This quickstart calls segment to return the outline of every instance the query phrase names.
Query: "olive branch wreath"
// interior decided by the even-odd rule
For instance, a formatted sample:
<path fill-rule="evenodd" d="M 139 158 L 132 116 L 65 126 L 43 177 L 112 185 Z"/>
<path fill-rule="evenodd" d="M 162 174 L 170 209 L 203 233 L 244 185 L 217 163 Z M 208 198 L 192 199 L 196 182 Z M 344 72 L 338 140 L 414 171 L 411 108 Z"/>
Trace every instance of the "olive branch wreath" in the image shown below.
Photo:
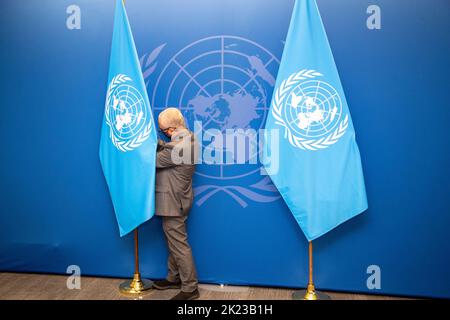
<path fill-rule="evenodd" d="M 310 140 L 295 136 L 283 118 L 282 113 L 283 104 L 282 103 L 293 87 L 297 85 L 300 80 L 310 79 L 323 75 L 315 70 L 308 70 L 305 69 L 293 74 L 281 82 L 274 95 L 272 114 L 276 120 L 276 124 L 280 125 L 285 128 L 284 133 L 284 137 L 287 138 L 291 145 L 305 150 L 313 150 L 313 151 L 326 148 L 335 143 L 344 135 L 348 126 L 348 115 L 341 121 L 337 129 L 331 134 L 318 140 L 310 139 Z"/>
<path fill-rule="evenodd" d="M 107 93 L 107 97 L 105 107 L 105 119 L 107 124 L 110 128 L 110 138 L 113 144 L 121 151 L 125 152 L 130 151 L 140 146 L 149 136 L 151 132 L 152 128 L 152 120 L 147 124 L 142 132 L 137 136 L 132 139 L 128 140 L 124 140 L 115 136 L 113 132 L 113 124 L 110 118 L 110 105 L 112 96 L 115 89 L 119 85 L 128 81 L 132 81 L 131 78 L 123 74 L 118 74 L 113 77 L 109 85 Z"/>

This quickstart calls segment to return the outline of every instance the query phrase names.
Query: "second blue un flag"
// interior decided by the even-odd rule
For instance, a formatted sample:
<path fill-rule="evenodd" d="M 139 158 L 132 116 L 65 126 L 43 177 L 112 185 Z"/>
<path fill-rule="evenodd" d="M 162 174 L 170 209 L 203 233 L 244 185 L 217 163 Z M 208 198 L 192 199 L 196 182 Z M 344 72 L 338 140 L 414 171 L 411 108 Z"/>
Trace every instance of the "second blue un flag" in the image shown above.
<path fill-rule="evenodd" d="M 271 108 L 266 125 L 266 130 L 277 129 L 281 130 L 279 145 L 279 169 L 269 173 L 272 179 L 308 240 L 316 239 L 345 221 L 367 209 L 367 203 L 360 154 L 355 139 L 355 133 L 346 99 L 322 22 L 315 0 L 298 0 L 295 4 L 272 100 Z M 266 155 L 275 152 L 266 138 L 264 151 Z"/>

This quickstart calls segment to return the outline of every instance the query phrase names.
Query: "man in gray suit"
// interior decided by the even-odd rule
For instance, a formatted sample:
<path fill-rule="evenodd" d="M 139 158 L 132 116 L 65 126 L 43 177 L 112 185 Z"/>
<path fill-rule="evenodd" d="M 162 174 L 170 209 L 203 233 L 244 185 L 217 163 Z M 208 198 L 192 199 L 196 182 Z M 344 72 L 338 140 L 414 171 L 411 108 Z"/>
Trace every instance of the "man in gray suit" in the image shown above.
<path fill-rule="evenodd" d="M 195 169 L 197 151 L 197 144 L 193 133 L 186 128 L 183 116 L 177 108 L 168 108 L 160 113 L 158 120 L 160 130 L 172 141 L 165 143 L 159 140 L 156 165 L 156 215 L 162 216 L 162 223 L 169 250 L 168 265 L 168 274 L 166 280 L 154 281 L 154 287 L 161 290 L 175 288 L 181 288 L 180 292 L 171 299 L 176 300 L 191 300 L 199 297 L 197 276 L 191 248 L 188 242 L 186 230 L 186 222 L 193 200 L 192 179 Z"/>

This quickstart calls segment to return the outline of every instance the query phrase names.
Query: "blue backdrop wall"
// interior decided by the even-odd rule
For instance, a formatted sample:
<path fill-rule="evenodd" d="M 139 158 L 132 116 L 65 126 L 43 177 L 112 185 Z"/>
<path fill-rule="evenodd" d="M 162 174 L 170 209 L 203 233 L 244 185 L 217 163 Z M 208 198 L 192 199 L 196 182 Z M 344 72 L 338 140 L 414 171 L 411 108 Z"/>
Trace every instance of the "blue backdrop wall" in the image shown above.
<path fill-rule="evenodd" d="M 317 0 L 347 96 L 362 156 L 370 210 L 315 241 L 315 278 L 317 287 L 324 289 L 390 294 L 450 297 L 450 247 L 448 239 L 450 174 L 449 131 L 450 114 L 448 100 L 450 6 L 448 0 L 342 0 Z M 59 1 L 45 0 L 27 1 L 5 0 L 0 5 L 1 110 L 0 125 L 0 269 L 4 271 L 23 271 L 65 273 L 68 265 L 80 265 L 82 274 L 127 277 L 133 272 L 133 236 L 120 237 L 98 157 L 101 120 L 103 112 L 112 32 L 114 1 Z M 155 113 L 168 104 L 182 107 L 189 122 L 198 117 L 217 129 L 231 124 L 259 128 L 264 121 L 293 6 L 293 0 L 159 1 L 127 0 L 127 9 Z M 307 280 L 307 242 L 287 208 L 267 180 L 257 172 L 258 166 L 201 166 L 195 178 L 196 200 L 189 222 L 190 238 L 201 282 L 297 287 L 304 287 Z M 165 277 L 167 252 L 159 218 L 154 218 L 141 228 L 141 271 L 148 278 Z M 229 100 L 222 98 L 227 114 L 228 124 L 208 111 L 196 98 L 206 89 L 214 97 L 222 80 Z M 366 8 L 371 4 L 379 5 L 382 13 L 382 30 L 368 30 Z M 81 8 L 81 30 L 68 30 L 66 8 L 73 3 Z M 366 285 L 369 265 L 378 265 L 381 270 L 381 289 L 369 290 Z M 225 72 L 219 73 L 223 63 Z"/>

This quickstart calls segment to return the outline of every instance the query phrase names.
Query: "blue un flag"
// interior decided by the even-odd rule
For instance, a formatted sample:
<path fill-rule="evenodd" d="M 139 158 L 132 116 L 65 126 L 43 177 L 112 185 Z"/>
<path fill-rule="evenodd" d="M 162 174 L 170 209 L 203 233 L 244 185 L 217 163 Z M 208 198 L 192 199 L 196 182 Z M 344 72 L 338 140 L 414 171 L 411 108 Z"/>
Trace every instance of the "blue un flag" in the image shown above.
<path fill-rule="evenodd" d="M 155 168 L 157 137 L 153 118 L 134 42 L 126 12 L 122 0 L 117 0 L 116 4 L 107 93 L 101 134 L 100 149 L 99 155 L 104 174 L 109 188 L 121 236 L 125 235 L 149 219 L 154 215 L 155 197 Z"/>
<path fill-rule="evenodd" d="M 335 63 L 315 0 L 296 0 L 278 74 L 269 114 L 266 124 L 266 130 L 280 129 L 279 152 L 279 167 L 276 172 L 266 166 L 273 181 L 309 241 L 314 240 L 342 223 L 367 209 L 367 202 L 359 150 L 355 140 L 355 133 L 347 103 Z M 273 156 L 274 148 L 266 138 L 263 154 Z"/>

